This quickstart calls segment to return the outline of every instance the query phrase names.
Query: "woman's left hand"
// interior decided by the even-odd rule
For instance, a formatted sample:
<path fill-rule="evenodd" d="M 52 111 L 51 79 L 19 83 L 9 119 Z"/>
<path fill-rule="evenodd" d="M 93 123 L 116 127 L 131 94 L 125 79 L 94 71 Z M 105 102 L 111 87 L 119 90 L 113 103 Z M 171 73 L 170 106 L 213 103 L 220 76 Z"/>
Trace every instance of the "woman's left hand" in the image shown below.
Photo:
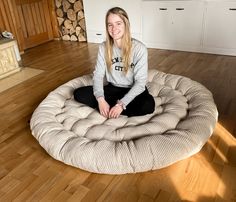
<path fill-rule="evenodd" d="M 123 110 L 122 106 L 118 104 L 117 104 L 111 108 L 109 112 L 109 118 L 118 118 L 122 112 Z"/>

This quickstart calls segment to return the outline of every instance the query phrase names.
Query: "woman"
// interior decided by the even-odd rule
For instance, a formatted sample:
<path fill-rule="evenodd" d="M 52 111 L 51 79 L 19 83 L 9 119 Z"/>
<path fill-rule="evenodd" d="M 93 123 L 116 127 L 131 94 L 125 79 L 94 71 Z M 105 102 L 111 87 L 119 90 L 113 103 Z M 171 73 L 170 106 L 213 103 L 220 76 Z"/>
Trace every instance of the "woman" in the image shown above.
<path fill-rule="evenodd" d="M 127 13 L 121 8 L 116 7 L 109 9 L 106 15 L 106 41 L 101 44 L 100 43 L 97 60 L 93 77 L 94 85 L 79 88 L 74 91 L 74 97 L 77 101 L 85 104 L 93 108 L 97 108 L 102 116 L 109 118 L 118 118 L 120 114 L 129 116 L 139 116 L 152 113 L 155 107 L 155 103 L 153 98 L 149 93 L 146 87 L 148 66 L 147 50 L 144 44 L 135 39 L 131 39 L 130 25 Z M 108 84 L 104 86 L 104 77 L 108 83 Z"/>

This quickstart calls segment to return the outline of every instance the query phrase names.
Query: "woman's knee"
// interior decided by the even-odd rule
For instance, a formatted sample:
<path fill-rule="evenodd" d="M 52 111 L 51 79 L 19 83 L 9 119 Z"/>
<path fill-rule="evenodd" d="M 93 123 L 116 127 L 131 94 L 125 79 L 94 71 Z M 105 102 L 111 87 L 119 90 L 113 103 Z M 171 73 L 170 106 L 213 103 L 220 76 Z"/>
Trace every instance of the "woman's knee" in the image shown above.
<path fill-rule="evenodd" d="M 74 99 L 79 102 L 82 103 L 86 104 L 89 100 L 91 100 L 94 95 L 93 96 L 93 91 L 92 86 L 85 86 L 83 87 L 82 87 L 75 89 L 73 93 L 74 95 Z"/>
<path fill-rule="evenodd" d="M 150 96 L 149 107 L 149 113 L 153 113 L 155 110 L 155 101 L 152 95 L 148 95 Z"/>
<path fill-rule="evenodd" d="M 145 97 L 147 98 L 143 100 L 143 105 L 141 107 L 141 111 L 142 109 L 143 113 L 148 114 L 150 114 L 154 112 L 155 108 L 155 102 L 153 97 L 149 94 L 149 95 Z"/>
<path fill-rule="evenodd" d="M 149 94 L 145 94 L 147 95 L 142 95 L 142 97 L 140 96 L 134 100 L 128 105 L 127 104 L 127 108 L 122 114 L 129 116 L 140 116 L 153 113 L 155 109 L 155 103 L 154 98 Z"/>
<path fill-rule="evenodd" d="M 74 95 L 74 99 L 79 102 L 80 102 L 81 98 L 85 97 L 83 95 L 83 90 L 80 88 L 76 88 L 78 89 L 75 89 L 73 93 Z"/>

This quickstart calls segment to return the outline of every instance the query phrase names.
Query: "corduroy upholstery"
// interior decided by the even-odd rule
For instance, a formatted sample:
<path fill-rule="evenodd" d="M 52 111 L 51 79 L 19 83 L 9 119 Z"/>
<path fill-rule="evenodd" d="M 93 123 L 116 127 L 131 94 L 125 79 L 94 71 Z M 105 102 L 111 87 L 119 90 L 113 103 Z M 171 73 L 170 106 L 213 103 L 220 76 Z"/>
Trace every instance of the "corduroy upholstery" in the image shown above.
<path fill-rule="evenodd" d="M 30 124 L 33 136 L 37 139 L 42 147 L 54 158 L 65 163 L 91 172 L 113 174 L 119 174 L 141 172 L 165 167 L 190 156 L 198 152 L 210 137 L 217 121 L 218 113 L 211 93 L 202 85 L 192 80 L 182 76 L 168 74 L 154 70 L 149 70 L 149 73 L 147 86 L 149 91 L 155 99 L 156 107 L 153 114 L 137 117 L 131 117 L 121 116 L 117 119 L 107 119 L 100 115 L 98 111 L 75 101 L 73 98 L 73 90 L 82 86 L 92 85 L 92 75 L 86 75 L 72 80 L 54 90 L 44 99 L 33 113 Z"/>

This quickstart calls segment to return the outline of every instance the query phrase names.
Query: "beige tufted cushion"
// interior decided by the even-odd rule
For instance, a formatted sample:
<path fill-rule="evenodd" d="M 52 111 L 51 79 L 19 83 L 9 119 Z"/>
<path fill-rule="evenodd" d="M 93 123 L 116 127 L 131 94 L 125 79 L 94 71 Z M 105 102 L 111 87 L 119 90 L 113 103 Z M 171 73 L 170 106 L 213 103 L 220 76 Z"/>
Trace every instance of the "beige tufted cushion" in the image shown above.
<path fill-rule="evenodd" d="M 147 86 L 149 91 L 153 96 L 155 100 L 156 108 L 153 114 L 139 117 L 130 117 L 122 116 L 117 119 L 107 119 L 100 115 L 96 110 L 82 104 L 76 102 L 73 98 L 73 90 L 82 86 L 92 85 L 92 75 L 83 76 L 70 81 L 54 90 L 45 98 L 34 112 L 31 121 L 31 125 L 32 133 L 42 146 L 52 157 L 65 163 L 89 171 L 99 173 L 120 174 L 146 171 L 161 168 L 167 166 L 192 155 L 198 152 L 206 142 L 212 133 L 217 121 L 218 113 L 211 94 L 205 87 L 200 84 L 185 77 L 163 73 L 156 70 L 149 70 L 149 74 Z"/>

